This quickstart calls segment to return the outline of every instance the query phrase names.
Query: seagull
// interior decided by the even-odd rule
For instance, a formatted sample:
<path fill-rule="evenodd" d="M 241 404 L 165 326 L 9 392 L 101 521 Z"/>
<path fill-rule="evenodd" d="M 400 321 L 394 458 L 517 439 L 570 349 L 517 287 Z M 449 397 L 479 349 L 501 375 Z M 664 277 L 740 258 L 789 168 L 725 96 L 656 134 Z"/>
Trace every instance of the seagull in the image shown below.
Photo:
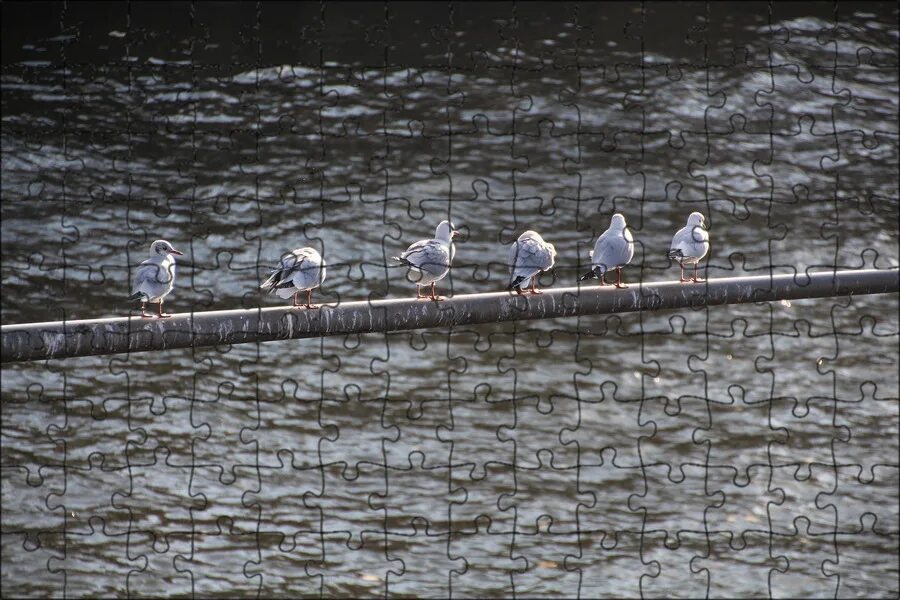
<path fill-rule="evenodd" d="M 680 277 L 680 282 L 697 282 L 705 280 L 697 278 L 697 265 L 701 259 L 705 257 L 709 250 L 709 232 L 704 228 L 705 222 L 704 216 L 698 212 L 694 212 L 689 215 L 686 226 L 678 231 L 673 237 L 671 247 L 667 254 L 668 258 L 676 260 L 680 263 L 681 272 Z M 694 273 L 692 277 L 687 279 L 684 276 L 684 264 L 694 264 Z"/>
<path fill-rule="evenodd" d="M 592 259 L 592 269 L 581 277 L 582 281 L 593 278 L 599 278 L 601 286 L 606 285 L 605 274 L 611 269 L 615 269 L 617 273 L 617 280 L 614 285 L 618 288 L 624 288 L 629 287 L 622 282 L 621 268 L 630 263 L 634 254 L 634 239 L 627 227 L 624 215 L 617 213 L 612 216 L 610 226 L 597 240 L 593 249 L 589 254 Z"/>
<path fill-rule="evenodd" d="M 150 257 L 139 265 L 136 271 L 133 288 L 130 300 L 141 300 L 141 318 L 154 318 L 154 315 L 146 312 L 147 303 L 158 303 L 157 318 L 167 318 L 172 315 L 162 313 L 163 298 L 171 292 L 174 286 L 174 278 L 176 269 L 174 255 L 183 255 L 183 253 L 177 250 L 167 240 L 155 240 L 150 247 Z"/>
<path fill-rule="evenodd" d="M 416 299 L 442 300 L 435 292 L 435 283 L 443 278 L 449 273 L 450 265 L 455 254 L 455 248 L 452 240 L 460 234 L 448 220 L 444 220 L 437 226 L 434 239 L 422 240 L 410 245 L 407 250 L 398 257 L 392 257 L 420 275 L 416 282 Z M 420 286 L 431 284 L 431 296 L 421 296 Z"/>
<path fill-rule="evenodd" d="M 292 251 L 282 257 L 278 266 L 270 272 L 270 276 L 259 288 L 285 299 L 293 296 L 292 307 L 297 308 L 302 306 L 299 301 L 300 292 L 307 291 L 306 309 L 319 308 L 312 304 L 312 290 L 320 286 L 326 277 L 326 264 L 318 251 L 311 247 L 304 247 Z"/>
<path fill-rule="evenodd" d="M 509 290 L 515 290 L 519 295 L 524 294 L 523 288 L 527 288 L 530 282 L 532 295 L 543 293 L 536 289 L 536 283 L 540 273 L 553 267 L 556 255 L 554 246 L 544 241 L 537 232 L 529 230 L 523 233 L 511 246 L 509 252 L 509 264 L 511 275 Z"/>

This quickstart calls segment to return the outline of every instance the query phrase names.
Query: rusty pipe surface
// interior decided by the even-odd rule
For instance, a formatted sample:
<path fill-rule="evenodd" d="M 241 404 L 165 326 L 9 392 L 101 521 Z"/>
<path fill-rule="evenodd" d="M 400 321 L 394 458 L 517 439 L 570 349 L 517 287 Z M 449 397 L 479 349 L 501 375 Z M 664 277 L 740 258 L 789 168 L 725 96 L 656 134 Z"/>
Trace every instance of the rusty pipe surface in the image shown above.
<path fill-rule="evenodd" d="M 383 332 L 510 321 L 672 309 L 779 300 L 898 292 L 898 269 L 828 271 L 807 275 L 800 274 L 723 278 L 698 283 L 646 282 L 621 289 L 592 285 L 544 290 L 543 295 L 518 295 L 508 292 L 499 292 L 459 295 L 439 302 L 409 298 L 344 302 L 315 309 L 274 307 L 175 314 L 169 319 L 143 319 L 136 316 L 85 320 L 2 325 L 2 363 L 259 342 L 358 333 Z"/>

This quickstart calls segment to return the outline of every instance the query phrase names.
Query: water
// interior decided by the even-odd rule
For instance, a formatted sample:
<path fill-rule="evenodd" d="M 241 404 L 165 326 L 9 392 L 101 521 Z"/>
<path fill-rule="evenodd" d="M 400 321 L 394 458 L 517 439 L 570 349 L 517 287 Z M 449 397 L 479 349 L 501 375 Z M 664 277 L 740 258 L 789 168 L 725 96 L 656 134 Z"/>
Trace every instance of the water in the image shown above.
<path fill-rule="evenodd" d="M 625 281 L 670 279 L 676 274 L 663 255 L 671 236 L 692 209 L 708 214 L 712 239 L 709 277 L 897 265 L 897 14 L 895 5 L 601 5 L 378 6 L 174 5 L 167 12 L 133 3 L 102 8 L 76 4 L 51 9 L 4 5 L 2 124 L 3 323 L 127 315 L 130 276 L 152 240 L 165 237 L 186 253 L 167 309 L 178 312 L 276 304 L 254 291 L 265 271 L 286 249 L 313 244 L 330 265 L 320 301 L 406 296 L 414 289 L 387 260 L 450 215 L 465 234 L 443 294 L 498 290 L 506 279 L 505 248 L 524 228 L 536 229 L 556 245 L 560 257 L 543 285 L 571 285 L 588 262 L 588 251 L 614 211 L 625 213 L 639 245 Z M 888 295 L 545 321 L 3 366 L 3 588 L 14 595 L 545 595 L 829 595 L 896 596 L 898 450 L 897 295 Z"/>

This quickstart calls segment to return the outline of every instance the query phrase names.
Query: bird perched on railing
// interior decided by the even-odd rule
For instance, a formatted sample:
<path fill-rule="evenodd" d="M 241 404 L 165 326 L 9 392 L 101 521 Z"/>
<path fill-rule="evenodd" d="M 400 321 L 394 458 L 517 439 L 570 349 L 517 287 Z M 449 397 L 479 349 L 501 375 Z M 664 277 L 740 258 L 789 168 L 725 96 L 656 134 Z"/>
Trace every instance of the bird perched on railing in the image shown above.
<path fill-rule="evenodd" d="M 543 293 L 536 289 L 536 284 L 540 273 L 553 267 L 556 255 L 556 251 L 553 245 L 544 241 L 537 232 L 529 230 L 523 233 L 510 247 L 508 262 L 511 274 L 508 290 L 514 290 L 519 294 L 524 294 L 524 289 L 531 285 L 530 294 L 538 294 Z"/>
<path fill-rule="evenodd" d="M 150 251 L 151 256 L 140 264 L 136 271 L 133 288 L 130 300 L 141 300 L 141 318 L 151 318 L 155 317 L 164 318 L 171 316 L 162 312 L 163 299 L 173 290 L 175 273 L 175 255 L 183 255 L 183 253 L 177 250 L 167 240 L 156 240 L 151 244 Z M 146 303 L 158 303 L 157 315 L 146 313 Z"/>
<path fill-rule="evenodd" d="M 592 278 L 599 278 L 601 286 L 606 285 L 605 276 L 609 270 L 615 269 L 617 273 L 617 280 L 614 285 L 618 288 L 623 288 L 627 287 L 622 280 L 621 268 L 630 263 L 634 254 L 634 240 L 623 215 L 617 213 L 612 216 L 609 228 L 597 238 L 593 251 L 589 252 L 592 260 L 592 268 L 579 279 L 583 281 Z"/>
<path fill-rule="evenodd" d="M 436 296 L 435 283 L 445 277 L 449 272 L 451 263 L 455 254 L 455 248 L 452 240 L 460 235 L 450 221 L 444 220 L 437 226 L 434 239 L 421 240 L 411 245 L 398 257 L 391 257 L 410 268 L 410 272 L 417 275 L 417 279 L 409 279 L 416 284 L 416 299 L 422 299 L 440 300 L 444 298 Z M 420 287 L 431 284 L 431 296 L 421 296 Z"/>
<path fill-rule="evenodd" d="M 293 296 L 292 306 L 296 308 L 303 306 L 299 301 L 299 293 L 307 291 L 307 300 L 305 305 L 307 309 L 317 308 L 312 302 L 312 292 L 314 288 L 320 287 L 326 276 L 326 264 L 319 252 L 311 247 L 304 247 L 292 251 L 281 258 L 279 265 L 270 271 L 268 279 L 259 287 L 263 290 L 275 294 L 281 298 L 286 299 Z"/>
<path fill-rule="evenodd" d="M 694 212 L 689 215 L 686 226 L 676 232 L 672 240 L 671 248 L 667 254 L 668 258 L 678 261 L 680 265 L 680 282 L 698 282 L 704 280 L 697 277 L 698 262 L 705 257 L 709 250 L 709 234 L 705 227 L 705 218 L 700 212 Z M 694 264 L 694 272 L 691 278 L 684 278 L 684 264 Z"/>

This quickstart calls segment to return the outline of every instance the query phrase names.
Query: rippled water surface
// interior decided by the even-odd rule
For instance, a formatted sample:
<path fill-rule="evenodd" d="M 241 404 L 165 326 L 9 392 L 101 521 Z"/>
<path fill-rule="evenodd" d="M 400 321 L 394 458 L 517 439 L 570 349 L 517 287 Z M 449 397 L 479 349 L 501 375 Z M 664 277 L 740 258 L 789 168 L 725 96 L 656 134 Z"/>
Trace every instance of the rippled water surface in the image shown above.
<path fill-rule="evenodd" d="M 540 230 L 560 254 L 544 286 L 574 285 L 612 212 L 625 213 L 638 244 L 626 281 L 672 279 L 678 272 L 664 257 L 671 235 L 694 209 L 708 215 L 712 245 L 706 274 L 711 277 L 898 266 L 898 30 L 895 4 L 313 4 L 71 4 L 2 6 L 2 323 L 128 315 L 131 275 L 153 239 L 166 238 L 185 252 L 167 308 L 180 312 L 278 304 L 255 291 L 266 270 L 287 249 L 311 244 L 324 254 L 330 275 L 316 297 L 324 302 L 411 295 L 414 288 L 388 260 L 449 215 L 464 232 L 444 294 L 503 289 L 507 245 L 525 229 Z M 898 584 L 898 300 L 895 294 L 491 325 L 9 365 L 2 369 L 3 590 L 11 595 L 386 596 L 897 596 Z"/>

